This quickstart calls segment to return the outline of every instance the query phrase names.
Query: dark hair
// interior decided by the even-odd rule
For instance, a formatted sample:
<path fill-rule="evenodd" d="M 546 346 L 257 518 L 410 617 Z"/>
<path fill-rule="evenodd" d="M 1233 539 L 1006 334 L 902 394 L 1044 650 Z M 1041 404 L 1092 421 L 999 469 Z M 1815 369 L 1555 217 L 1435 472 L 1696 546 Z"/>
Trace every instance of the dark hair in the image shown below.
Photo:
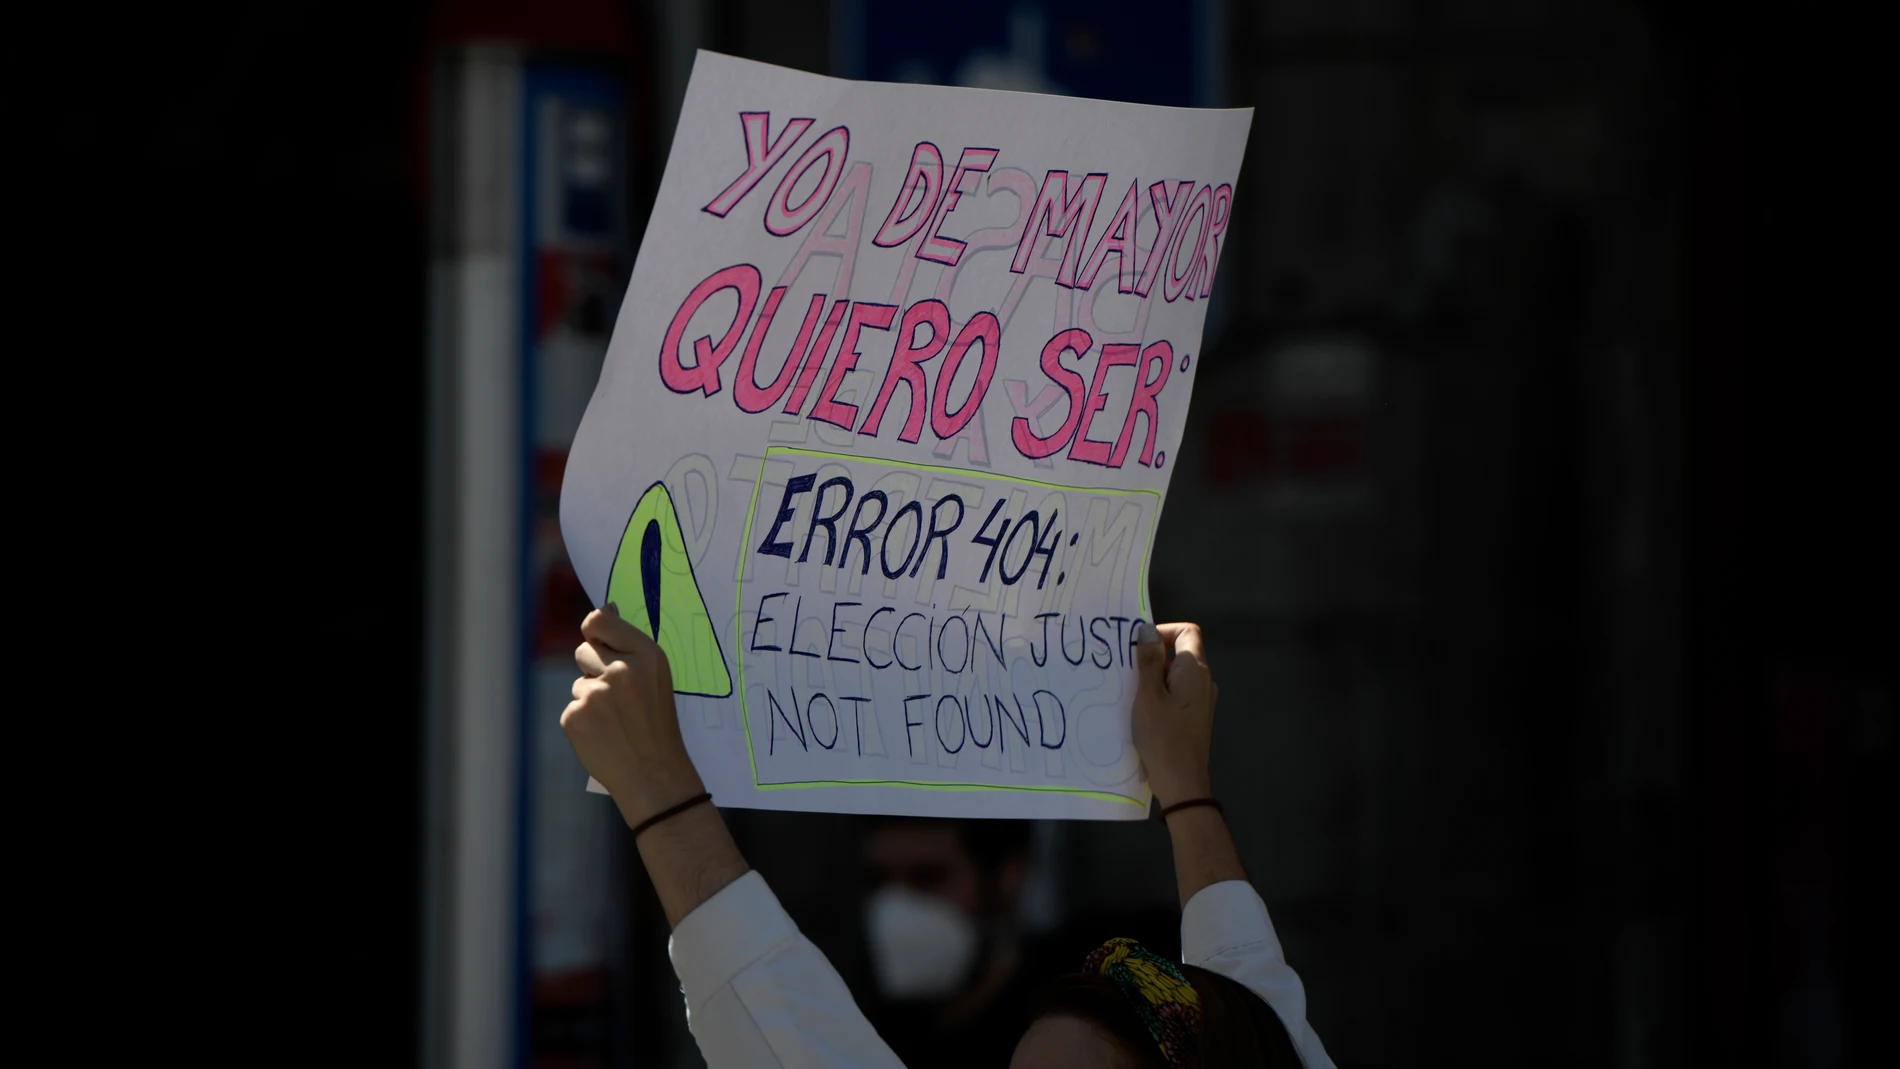
<path fill-rule="evenodd" d="M 1300 1059 L 1278 1014 L 1252 990 L 1224 976 L 1189 964 L 1180 967 L 1199 996 L 1202 1014 L 1198 1048 L 1189 1057 L 1187 1065 L 1211 1069 L 1301 1069 Z M 1060 976 L 1043 987 L 1035 1003 L 1031 1021 L 1053 1015 L 1071 1016 L 1088 1022 L 1131 1054 L 1143 1069 L 1169 1069 L 1158 1046 L 1116 984 L 1105 976 L 1076 973 Z"/>
<path fill-rule="evenodd" d="M 979 869 L 991 873 L 1008 860 L 1028 855 L 1031 843 L 1032 824 L 1028 821 L 1000 819 L 966 819 L 883 816 L 874 821 L 871 828 L 949 826 L 955 830 L 961 842 Z"/>

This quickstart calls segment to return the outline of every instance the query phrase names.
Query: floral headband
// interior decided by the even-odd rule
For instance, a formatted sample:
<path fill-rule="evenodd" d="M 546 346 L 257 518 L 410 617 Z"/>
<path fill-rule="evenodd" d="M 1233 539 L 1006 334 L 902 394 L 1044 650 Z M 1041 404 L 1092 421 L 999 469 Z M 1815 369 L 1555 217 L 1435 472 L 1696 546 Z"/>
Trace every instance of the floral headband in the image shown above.
<path fill-rule="evenodd" d="M 1199 994 L 1175 963 L 1146 949 L 1131 938 L 1114 938 L 1101 945 L 1085 959 L 1084 973 L 1109 977 L 1126 998 L 1172 1067 L 1184 1067 L 1189 1053 L 1195 1046 L 1201 1019 Z"/>

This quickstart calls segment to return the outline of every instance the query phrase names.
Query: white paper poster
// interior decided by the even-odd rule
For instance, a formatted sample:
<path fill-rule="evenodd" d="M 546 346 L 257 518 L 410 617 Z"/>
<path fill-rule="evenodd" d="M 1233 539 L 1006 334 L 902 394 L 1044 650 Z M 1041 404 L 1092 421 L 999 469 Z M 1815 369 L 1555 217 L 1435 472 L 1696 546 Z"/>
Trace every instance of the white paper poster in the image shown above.
<path fill-rule="evenodd" d="M 997 91 L 841 81 L 702 52 L 602 374 L 569 457 L 561 503 L 562 531 L 587 593 L 656 637 L 670 658 L 685 742 L 720 806 L 987 817 L 1141 819 L 1149 798 L 1130 739 L 1134 623 L 1149 618 L 1148 559 L 1192 391 L 1207 299 L 1221 260 L 1252 111 L 1186 110 Z"/>

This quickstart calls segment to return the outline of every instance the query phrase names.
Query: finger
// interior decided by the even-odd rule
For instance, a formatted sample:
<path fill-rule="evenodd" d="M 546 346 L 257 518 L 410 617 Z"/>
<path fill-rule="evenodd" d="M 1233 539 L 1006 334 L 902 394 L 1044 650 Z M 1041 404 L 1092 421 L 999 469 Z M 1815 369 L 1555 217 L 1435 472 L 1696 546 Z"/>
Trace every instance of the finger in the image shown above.
<path fill-rule="evenodd" d="M 658 648 L 651 639 L 619 615 L 611 603 L 607 608 L 592 612 L 582 621 L 582 634 L 587 640 L 612 650 L 628 653 L 646 653 Z"/>
<path fill-rule="evenodd" d="M 575 662 L 577 667 L 586 677 L 597 677 L 603 674 L 610 663 L 623 659 L 618 653 L 592 642 L 584 642 L 575 649 Z"/>
<path fill-rule="evenodd" d="M 1197 624 L 1183 622 L 1158 625 L 1158 629 L 1177 658 L 1189 654 L 1199 663 L 1206 664 L 1201 630 Z"/>
<path fill-rule="evenodd" d="M 1142 621 L 1136 625 L 1137 638 L 1135 658 L 1138 670 L 1138 686 L 1155 694 L 1165 693 L 1165 678 L 1167 663 L 1166 650 L 1159 631 L 1152 624 Z"/>
<path fill-rule="evenodd" d="M 1172 691 L 1183 687 L 1204 684 L 1209 678 L 1206 666 L 1199 626 L 1191 623 L 1175 624 L 1173 648 L 1175 656 L 1167 672 L 1168 689 Z"/>
<path fill-rule="evenodd" d="M 1200 629 L 1197 624 L 1181 622 L 1160 624 L 1156 625 L 1171 656 L 1176 652 L 1176 643 L 1179 636 L 1189 629 L 1194 630 L 1197 655 L 1203 664 L 1207 664 L 1204 650 L 1200 649 L 1199 640 Z"/>

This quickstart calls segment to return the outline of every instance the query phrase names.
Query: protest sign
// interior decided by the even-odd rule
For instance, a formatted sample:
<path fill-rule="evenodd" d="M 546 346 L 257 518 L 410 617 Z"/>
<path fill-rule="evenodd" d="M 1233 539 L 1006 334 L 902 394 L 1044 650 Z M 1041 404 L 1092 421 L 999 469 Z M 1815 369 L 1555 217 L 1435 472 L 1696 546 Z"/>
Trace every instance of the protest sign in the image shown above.
<path fill-rule="evenodd" d="M 669 657 L 685 743 L 720 806 L 985 817 L 1142 818 L 1149 798 L 1130 739 L 1135 623 L 1152 619 L 1145 588 L 1150 552 L 1189 403 L 1207 299 L 1222 261 L 1251 112 L 1163 108 L 1008 92 L 835 80 L 702 52 L 601 376 L 571 451 L 561 497 L 562 528 L 577 575 L 589 594 L 656 638 Z"/>

